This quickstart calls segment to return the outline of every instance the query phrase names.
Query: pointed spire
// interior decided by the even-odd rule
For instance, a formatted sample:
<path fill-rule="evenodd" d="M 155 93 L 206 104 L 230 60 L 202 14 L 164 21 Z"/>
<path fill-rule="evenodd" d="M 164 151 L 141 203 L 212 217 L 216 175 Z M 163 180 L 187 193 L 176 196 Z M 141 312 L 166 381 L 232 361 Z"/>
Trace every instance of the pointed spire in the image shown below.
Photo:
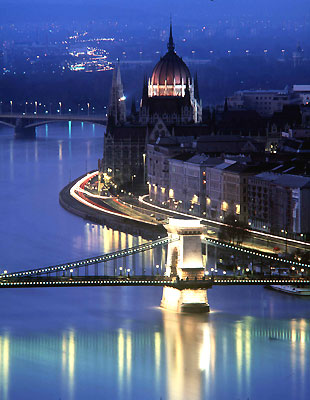
<path fill-rule="evenodd" d="M 169 41 L 167 47 L 169 52 L 174 52 L 175 46 L 173 41 L 172 28 L 172 21 L 170 16 L 170 30 Z"/>
<path fill-rule="evenodd" d="M 228 100 L 226 96 L 225 101 L 224 108 L 224 112 L 227 112 L 228 110 Z"/>
<path fill-rule="evenodd" d="M 144 78 L 143 89 L 142 96 L 142 100 L 146 100 L 148 97 L 148 88 L 147 77 L 145 74 Z"/>
<path fill-rule="evenodd" d="M 120 63 L 118 59 L 117 68 L 117 72 L 116 81 L 118 85 L 121 85 L 122 83 L 121 78 L 120 67 Z"/>
<path fill-rule="evenodd" d="M 116 68 L 113 69 L 112 82 L 112 87 L 114 88 L 116 85 Z"/>
<path fill-rule="evenodd" d="M 121 86 L 122 84 L 121 78 L 120 65 L 119 59 L 117 59 L 117 64 L 114 69 L 113 71 L 112 86 L 113 87 Z"/>
<path fill-rule="evenodd" d="M 108 115 L 114 119 L 114 125 L 121 124 L 126 122 L 126 108 L 125 99 L 121 77 L 119 61 L 118 61 L 117 65 L 114 69 L 113 73 L 112 84 L 110 95 L 110 98 L 108 110 Z"/>
<path fill-rule="evenodd" d="M 136 106 L 135 99 L 133 96 L 132 100 L 131 109 L 131 115 L 134 116 L 136 115 Z"/>

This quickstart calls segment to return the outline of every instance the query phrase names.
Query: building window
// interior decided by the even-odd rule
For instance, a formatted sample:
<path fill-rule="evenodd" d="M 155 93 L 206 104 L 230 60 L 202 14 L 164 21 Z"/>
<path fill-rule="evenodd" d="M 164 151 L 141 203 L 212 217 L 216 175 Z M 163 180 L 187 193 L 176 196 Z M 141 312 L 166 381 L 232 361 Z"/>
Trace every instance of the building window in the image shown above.
<path fill-rule="evenodd" d="M 198 196 L 196 195 L 194 195 L 192 199 L 192 204 L 198 204 Z"/>
<path fill-rule="evenodd" d="M 228 203 L 225 201 L 223 201 L 222 204 L 222 211 L 226 211 L 224 212 L 228 211 Z"/>

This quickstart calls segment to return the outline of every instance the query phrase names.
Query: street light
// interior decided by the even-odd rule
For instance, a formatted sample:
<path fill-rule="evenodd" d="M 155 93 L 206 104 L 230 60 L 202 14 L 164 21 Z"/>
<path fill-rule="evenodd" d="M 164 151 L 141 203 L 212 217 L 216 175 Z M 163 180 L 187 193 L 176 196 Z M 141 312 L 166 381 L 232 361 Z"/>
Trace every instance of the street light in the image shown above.
<path fill-rule="evenodd" d="M 127 272 L 129 278 L 130 276 L 130 269 L 128 267 Z"/>
<path fill-rule="evenodd" d="M 27 107 L 28 103 L 26 100 L 25 105 L 25 114 L 27 114 Z"/>
<path fill-rule="evenodd" d="M 11 99 L 10 103 L 11 115 L 12 113 L 13 101 Z"/>
<path fill-rule="evenodd" d="M 36 100 L 35 102 L 35 114 L 37 114 L 37 108 L 38 104 Z"/>
<path fill-rule="evenodd" d="M 74 269 L 70 269 L 71 277 L 72 279 L 73 270 Z"/>
<path fill-rule="evenodd" d="M 121 267 L 119 268 L 120 272 L 120 276 L 122 276 L 122 272 L 123 268 Z"/>
<path fill-rule="evenodd" d="M 131 177 L 131 181 L 132 185 L 131 184 L 132 190 L 131 190 L 133 193 L 133 181 L 135 177 L 136 179 L 136 175 L 132 175 Z"/>
<path fill-rule="evenodd" d="M 60 100 L 59 104 L 60 110 L 60 116 L 62 113 L 62 103 Z"/>
<path fill-rule="evenodd" d="M 156 265 L 156 274 L 159 275 L 159 265 Z"/>
<path fill-rule="evenodd" d="M 285 229 L 281 229 L 281 234 L 282 232 L 285 236 L 285 254 L 287 254 L 288 246 L 287 238 L 288 232 L 287 228 Z"/>
<path fill-rule="evenodd" d="M 87 103 L 88 111 L 88 115 L 89 117 L 90 107 L 90 103 Z"/>

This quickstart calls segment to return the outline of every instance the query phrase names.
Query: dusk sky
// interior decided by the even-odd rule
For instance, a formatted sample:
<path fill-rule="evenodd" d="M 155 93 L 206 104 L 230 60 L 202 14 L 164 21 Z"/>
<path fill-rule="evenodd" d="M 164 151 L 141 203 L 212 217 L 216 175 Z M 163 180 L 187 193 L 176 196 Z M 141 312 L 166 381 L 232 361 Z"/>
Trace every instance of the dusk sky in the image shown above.
<path fill-rule="evenodd" d="M 45 0 L 44 4 L 38 0 L 2 0 L 0 7 L 0 17 L 2 21 L 9 18 L 10 22 L 21 18 L 50 18 L 57 17 L 74 18 L 79 17 L 83 18 L 116 17 L 120 17 L 131 14 L 133 11 L 137 18 L 144 16 L 152 17 L 153 21 L 171 13 L 175 19 L 184 20 L 185 15 L 194 22 L 195 16 L 197 21 L 202 19 L 218 18 L 222 16 L 231 16 L 236 17 L 250 15 L 256 18 L 263 16 L 275 20 L 280 19 L 305 18 L 310 12 L 310 4 L 309 0 L 262 0 L 258 1 L 254 0 L 193 0 L 190 2 L 186 0 L 156 0 L 152 2 L 147 2 L 140 0 L 117 0 L 113 1 L 101 0 Z"/>

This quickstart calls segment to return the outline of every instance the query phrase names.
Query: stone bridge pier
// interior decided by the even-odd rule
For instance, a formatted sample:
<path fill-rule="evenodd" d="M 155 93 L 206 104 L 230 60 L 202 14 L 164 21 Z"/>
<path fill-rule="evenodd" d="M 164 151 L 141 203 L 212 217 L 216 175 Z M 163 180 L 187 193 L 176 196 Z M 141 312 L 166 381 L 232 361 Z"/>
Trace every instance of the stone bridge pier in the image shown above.
<path fill-rule="evenodd" d="M 15 133 L 15 137 L 17 138 L 32 139 L 36 137 L 36 131 L 34 126 L 28 127 L 30 126 L 26 126 L 30 123 L 29 122 L 27 119 L 21 118 L 17 118 L 15 124 L 15 130 L 14 128 Z"/>
<path fill-rule="evenodd" d="M 165 227 L 168 233 L 168 237 L 175 240 L 171 241 L 168 245 L 166 274 L 172 278 L 175 283 L 178 283 L 180 280 L 191 281 L 201 280 L 204 275 L 204 270 L 201 237 L 204 229 L 199 220 L 186 220 L 169 218 L 169 222 Z M 163 295 L 161 303 L 161 307 L 179 312 L 209 312 L 209 307 L 206 289 L 196 288 L 192 288 L 180 289 L 176 287 L 165 286 L 163 290 Z"/>

